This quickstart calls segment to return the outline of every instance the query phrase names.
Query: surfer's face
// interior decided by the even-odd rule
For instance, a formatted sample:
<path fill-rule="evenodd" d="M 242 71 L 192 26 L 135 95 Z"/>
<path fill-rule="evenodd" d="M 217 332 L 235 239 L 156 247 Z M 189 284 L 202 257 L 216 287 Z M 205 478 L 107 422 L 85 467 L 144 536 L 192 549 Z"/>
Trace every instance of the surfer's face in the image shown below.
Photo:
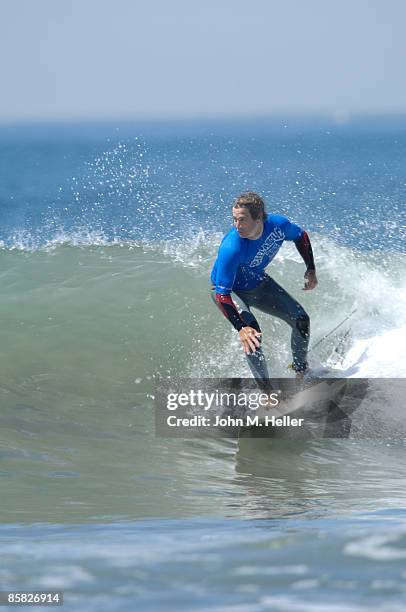
<path fill-rule="evenodd" d="M 242 238 L 255 239 L 259 238 L 262 233 L 263 229 L 263 223 L 262 219 L 254 220 L 251 215 L 248 209 L 244 208 L 233 208 L 233 220 L 234 226 Z"/>

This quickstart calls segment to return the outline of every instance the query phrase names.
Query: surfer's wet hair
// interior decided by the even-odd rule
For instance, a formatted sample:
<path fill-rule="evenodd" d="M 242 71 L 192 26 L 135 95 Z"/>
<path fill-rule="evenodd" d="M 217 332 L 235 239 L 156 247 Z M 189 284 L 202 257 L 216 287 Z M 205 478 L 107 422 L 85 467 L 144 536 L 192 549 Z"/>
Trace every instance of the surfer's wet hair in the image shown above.
<path fill-rule="evenodd" d="M 234 201 L 233 206 L 235 208 L 244 208 L 248 209 L 253 220 L 257 220 L 261 217 L 264 222 L 266 218 L 265 205 L 263 199 L 257 194 L 253 192 L 244 192 Z"/>

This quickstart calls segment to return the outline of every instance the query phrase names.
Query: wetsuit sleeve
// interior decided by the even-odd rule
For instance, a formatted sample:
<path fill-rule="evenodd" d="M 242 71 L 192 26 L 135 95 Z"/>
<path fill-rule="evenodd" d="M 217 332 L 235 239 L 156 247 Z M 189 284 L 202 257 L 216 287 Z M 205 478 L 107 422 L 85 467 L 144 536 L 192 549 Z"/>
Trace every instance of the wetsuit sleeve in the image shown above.
<path fill-rule="evenodd" d="M 226 318 L 230 321 L 234 328 L 238 331 L 247 326 L 240 316 L 236 307 L 230 295 L 225 295 L 216 293 L 215 299 L 220 309 L 223 313 Z"/>
<path fill-rule="evenodd" d="M 298 251 L 302 257 L 305 263 L 308 270 L 315 270 L 315 266 L 312 248 L 309 237 L 306 231 L 303 231 L 302 235 L 295 241 L 295 245 Z"/>
<path fill-rule="evenodd" d="M 223 243 L 220 247 L 218 254 L 216 265 L 216 278 L 212 280 L 215 281 L 216 293 L 226 295 L 230 295 L 232 291 L 239 264 L 240 257 L 238 248 Z"/>

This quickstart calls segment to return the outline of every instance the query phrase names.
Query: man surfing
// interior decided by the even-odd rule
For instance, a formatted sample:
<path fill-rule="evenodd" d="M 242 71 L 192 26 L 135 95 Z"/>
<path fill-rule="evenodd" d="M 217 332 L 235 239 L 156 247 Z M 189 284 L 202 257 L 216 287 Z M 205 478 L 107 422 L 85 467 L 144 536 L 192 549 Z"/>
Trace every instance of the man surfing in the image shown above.
<path fill-rule="evenodd" d="M 250 191 L 239 196 L 233 203 L 233 220 L 234 226 L 224 237 L 219 248 L 218 255 L 211 273 L 211 280 L 213 284 L 213 298 L 222 312 L 238 332 L 250 369 L 256 379 L 268 379 L 269 375 L 260 344 L 262 333 L 258 323 L 251 311 L 251 307 L 280 318 L 291 327 L 292 368 L 299 376 L 303 376 L 308 368 L 307 355 L 310 332 L 310 319 L 302 306 L 265 272 L 265 268 L 273 259 L 285 240 L 293 241 L 304 261 L 306 266 L 304 290 L 313 290 L 318 284 L 311 244 L 307 232 L 283 216 L 265 213 L 264 200 L 257 194 Z"/>

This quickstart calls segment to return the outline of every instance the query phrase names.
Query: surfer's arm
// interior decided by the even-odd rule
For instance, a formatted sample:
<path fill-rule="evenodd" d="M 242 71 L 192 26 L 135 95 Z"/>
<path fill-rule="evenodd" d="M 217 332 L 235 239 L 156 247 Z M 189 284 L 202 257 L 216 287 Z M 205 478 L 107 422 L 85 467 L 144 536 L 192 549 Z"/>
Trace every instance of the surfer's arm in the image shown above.
<path fill-rule="evenodd" d="M 295 245 L 298 251 L 302 257 L 305 263 L 306 267 L 306 271 L 304 276 L 306 280 L 305 283 L 304 290 L 312 290 L 317 286 L 318 282 L 316 274 L 315 266 L 312 248 L 309 237 L 306 231 L 303 231 L 302 235 L 295 241 Z"/>
<path fill-rule="evenodd" d="M 257 330 L 247 325 L 240 315 L 234 302 L 231 295 L 240 261 L 240 244 L 230 243 L 223 243 L 220 247 L 217 262 L 217 270 L 215 282 L 215 299 L 217 304 L 224 315 L 239 333 L 240 339 L 243 346 L 244 352 L 248 353 L 256 351 L 260 344 L 259 338 L 262 334 Z"/>
<path fill-rule="evenodd" d="M 315 272 L 315 266 L 313 253 L 312 248 L 309 237 L 306 231 L 303 231 L 300 237 L 294 241 L 295 245 L 297 249 L 304 261 L 306 266 L 307 272 Z"/>
<path fill-rule="evenodd" d="M 231 323 L 237 331 L 246 326 L 244 322 L 240 316 L 235 304 L 231 296 L 240 259 L 240 255 L 238 246 L 231 239 L 225 240 L 220 247 L 216 264 L 217 266 L 215 279 L 212 281 L 215 286 L 215 299 L 217 304 L 224 315 Z"/>
<path fill-rule="evenodd" d="M 231 296 L 216 292 L 215 297 L 217 303 L 220 309 L 224 315 L 238 332 L 244 327 L 248 326 L 246 324 L 240 316 L 233 300 Z"/>
<path fill-rule="evenodd" d="M 305 262 L 307 271 L 315 271 L 315 264 L 311 245 L 309 237 L 306 231 L 302 229 L 299 225 L 293 223 L 287 218 L 281 215 L 274 215 L 273 217 L 277 222 L 284 236 L 284 240 L 293 241 L 298 251 Z"/>
<path fill-rule="evenodd" d="M 240 316 L 236 307 L 230 295 L 216 293 L 215 296 L 216 302 L 226 318 L 231 322 L 234 327 L 239 333 L 244 352 L 248 354 L 254 353 L 260 345 L 261 332 L 246 324 Z"/>
<path fill-rule="evenodd" d="M 282 230 L 284 234 L 285 240 L 293 241 L 297 249 L 304 261 L 306 266 L 305 278 L 307 279 L 304 289 L 306 290 L 315 288 L 318 282 L 316 275 L 314 258 L 312 248 L 309 237 L 306 231 L 296 224 L 293 223 L 285 217 L 279 216 L 280 224 Z"/>

